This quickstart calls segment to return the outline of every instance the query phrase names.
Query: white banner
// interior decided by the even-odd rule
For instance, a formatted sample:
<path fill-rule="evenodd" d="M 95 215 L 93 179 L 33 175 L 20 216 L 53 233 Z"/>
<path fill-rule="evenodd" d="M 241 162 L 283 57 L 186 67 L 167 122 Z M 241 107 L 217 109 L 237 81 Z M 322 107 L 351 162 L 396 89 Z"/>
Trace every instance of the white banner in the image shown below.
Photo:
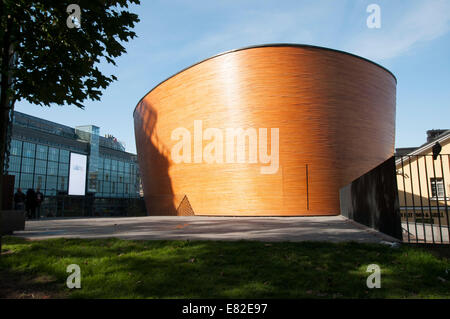
<path fill-rule="evenodd" d="M 85 155 L 74 153 L 70 153 L 70 165 L 69 182 L 68 195 L 80 195 L 84 196 L 85 194 L 86 178 L 87 156 Z"/>

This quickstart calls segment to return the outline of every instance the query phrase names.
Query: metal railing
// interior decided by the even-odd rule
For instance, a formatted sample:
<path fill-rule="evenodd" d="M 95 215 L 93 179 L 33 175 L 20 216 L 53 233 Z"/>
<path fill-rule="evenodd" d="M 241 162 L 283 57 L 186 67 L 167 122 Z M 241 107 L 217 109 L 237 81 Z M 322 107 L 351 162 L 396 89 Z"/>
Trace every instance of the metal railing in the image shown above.
<path fill-rule="evenodd" d="M 449 222 L 450 200 L 449 196 L 450 190 L 450 154 L 441 154 L 436 156 L 430 155 L 412 155 L 396 156 L 396 169 L 398 193 L 400 206 L 400 211 L 403 233 L 403 241 L 410 243 L 432 243 L 449 244 L 450 232 Z"/>

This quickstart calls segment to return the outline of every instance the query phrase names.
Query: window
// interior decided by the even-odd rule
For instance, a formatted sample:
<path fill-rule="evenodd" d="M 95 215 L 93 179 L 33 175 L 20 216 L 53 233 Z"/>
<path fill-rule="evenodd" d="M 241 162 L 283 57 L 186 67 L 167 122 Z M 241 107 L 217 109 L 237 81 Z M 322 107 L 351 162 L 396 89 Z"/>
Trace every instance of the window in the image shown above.
<path fill-rule="evenodd" d="M 46 161 L 42 160 L 36 160 L 35 169 L 35 173 L 37 174 L 41 174 L 45 175 L 46 173 Z"/>
<path fill-rule="evenodd" d="M 54 189 L 46 189 L 45 191 L 45 195 L 48 196 L 55 196 L 56 194 L 56 190 Z"/>
<path fill-rule="evenodd" d="M 43 189 L 45 189 L 45 176 L 43 175 L 35 175 L 34 180 L 34 188 L 36 189 L 38 188 L 42 190 Z"/>
<path fill-rule="evenodd" d="M 35 149 L 36 145 L 32 143 L 24 142 L 23 145 L 23 156 L 25 157 L 34 158 L 35 156 Z"/>
<path fill-rule="evenodd" d="M 97 191 L 97 178 L 98 178 L 96 173 L 89 173 L 88 182 L 88 189 L 91 191 Z"/>
<path fill-rule="evenodd" d="M 12 155 L 10 155 L 9 160 L 9 171 L 20 172 L 20 157 Z"/>
<path fill-rule="evenodd" d="M 441 178 L 431 178 L 430 181 L 431 185 L 432 197 L 435 198 L 444 198 L 444 186 L 443 179 Z"/>
<path fill-rule="evenodd" d="M 106 170 L 110 170 L 111 168 L 111 160 L 109 159 L 105 159 L 104 162 L 104 169 Z"/>
<path fill-rule="evenodd" d="M 123 183 L 117 183 L 117 193 L 119 194 L 123 194 L 124 190 L 123 189 Z"/>
<path fill-rule="evenodd" d="M 70 152 L 66 150 L 60 150 L 60 162 L 65 163 L 69 163 L 70 156 Z"/>
<path fill-rule="evenodd" d="M 22 173 L 21 175 L 20 182 L 20 187 L 26 192 L 27 189 L 33 187 L 33 175 L 31 174 L 26 174 Z"/>
<path fill-rule="evenodd" d="M 50 147 L 49 149 L 48 156 L 48 160 L 53 161 L 58 161 L 59 155 L 59 150 L 55 148 Z"/>
<path fill-rule="evenodd" d="M 117 171 L 118 169 L 117 161 L 115 160 L 111 160 L 111 170 L 113 171 Z"/>
<path fill-rule="evenodd" d="M 10 151 L 11 155 L 21 156 L 22 150 L 22 142 L 17 140 L 12 139 L 11 142 L 11 147 L 10 145 L 11 150 Z"/>
<path fill-rule="evenodd" d="M 36 154 L 36 158 L 39 159 L 43 160 L 47 160 L 47 156 L 48 148 L 49 147 L 41 145 L 37 145 Z"/>
<path fill-rule="evenodd" d="M 54 162 L 48 162 L 48 173 L 46 174 L 51 175 L 57 175 L 58 167 L 58 163 Z"/>
<path fill-rule="evenodd" d="M 111 191 L 111 187 L 110 182 L 104 182 L 103 185 L 103 193 L 105 193 L 109 194 Z"/>
<path fill-rule="evenodd" d="M 97 180 L 103 180 L 104 178 L 104 173 L 102 169 L 101 169 L 98 171 Z"/>
<path fill-rule="evenodd" d="M 21 172 L 26 173 L 33 173 L 34 167 L 34 159 L 30 158 L 23 158 L 22 161 L 22 168 Z"/>
<path fill-rule="evenodd" d="M 55 176 L 47 176 L 47 180 L 46 189 L 49 191 L 55 192 L 57 183 L 57 177 Z"/>
<path fill-rule="evenodd" d="M 58 182 L 58 190 L 61 191 L 67 191 L 66 178 L 64 176 L 60 176 Z"/>
<path fill-rule="evenodd" d="M 99 157 L 97 157 L 97 166 L 98 170 L 102 170 L 103 168 L 103 158 Z"/>
<path fill-rule="evenodd" d="M 64 176 L 68 176 L 69 174 L 69 164 L 65 164 L 61 163 L 59 165 L 58 175 Z"/>

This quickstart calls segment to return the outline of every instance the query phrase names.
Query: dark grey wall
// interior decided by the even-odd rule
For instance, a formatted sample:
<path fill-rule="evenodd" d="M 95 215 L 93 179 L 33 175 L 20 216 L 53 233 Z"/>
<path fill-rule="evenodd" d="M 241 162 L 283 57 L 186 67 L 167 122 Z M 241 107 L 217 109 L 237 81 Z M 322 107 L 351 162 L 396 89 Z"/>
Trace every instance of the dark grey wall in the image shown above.
<path fill-rule="evenodd" d="M 402 235 L 398 194 L 395 165 L 395 158 L 392 157 L 367 173 L 340 189 L 340 206 L 342 215 L 357 222 L 396 238 L 402 240 Z"/>
<path fill-rule="evenodd" d="M 0 232 L 0 236 L 2 235 L 11 234 L 15 231 L 24 230 L 25 228 L 25 211 L 13 210 L 4 210 L 0 212 L 0 226 L 1 224 Z"/>

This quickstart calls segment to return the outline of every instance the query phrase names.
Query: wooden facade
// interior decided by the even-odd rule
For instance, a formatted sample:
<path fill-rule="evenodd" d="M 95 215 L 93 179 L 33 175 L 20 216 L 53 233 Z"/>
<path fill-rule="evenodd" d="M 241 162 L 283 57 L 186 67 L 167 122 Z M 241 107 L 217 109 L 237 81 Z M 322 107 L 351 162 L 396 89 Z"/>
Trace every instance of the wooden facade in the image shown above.
<path fill-rule="evenodd" d="M 226 52 L 191 66 L 161 83 L 141 99 L 134 112 L 136 145 L 148 215 L 203 215 L 270 216 L 339 215 L 339 188 L 349 183 L 394 154 L 396 87 L 396 79 L 390 72 L 375 63 L 344 52 L 318 47 L 298 45 L 269 45 Z M 201 123 L 203 138 L 202 151 L 214 139 L 204 135 L 207 129 L 212 127 L 215 139 L 229 128 L 256 129 L 258 141 L 258 157 L 256 161 L 250 159 L 251 149 L 249 136 L 245 145 L 246 159 L 240 162 L 227 162 L 225 153 L 222 161 L 205 162 L 205 153 L 198 152 L 198 135 L 195 140 L 195 123 Z M 278 170 L 263 174 L 261 168 L 268 165 L 260 155 L 261 128 L 267 130 L 268 155 L 275 140 L 271 142 L 271 129 L 278 129 Z M 173 150 L 179 141 L 173 135 L 177 128 L 191 133 L 191 162 L 173 161 Z M 223 141 L 223 153 L 227 151 L 228 139 Z"/>

